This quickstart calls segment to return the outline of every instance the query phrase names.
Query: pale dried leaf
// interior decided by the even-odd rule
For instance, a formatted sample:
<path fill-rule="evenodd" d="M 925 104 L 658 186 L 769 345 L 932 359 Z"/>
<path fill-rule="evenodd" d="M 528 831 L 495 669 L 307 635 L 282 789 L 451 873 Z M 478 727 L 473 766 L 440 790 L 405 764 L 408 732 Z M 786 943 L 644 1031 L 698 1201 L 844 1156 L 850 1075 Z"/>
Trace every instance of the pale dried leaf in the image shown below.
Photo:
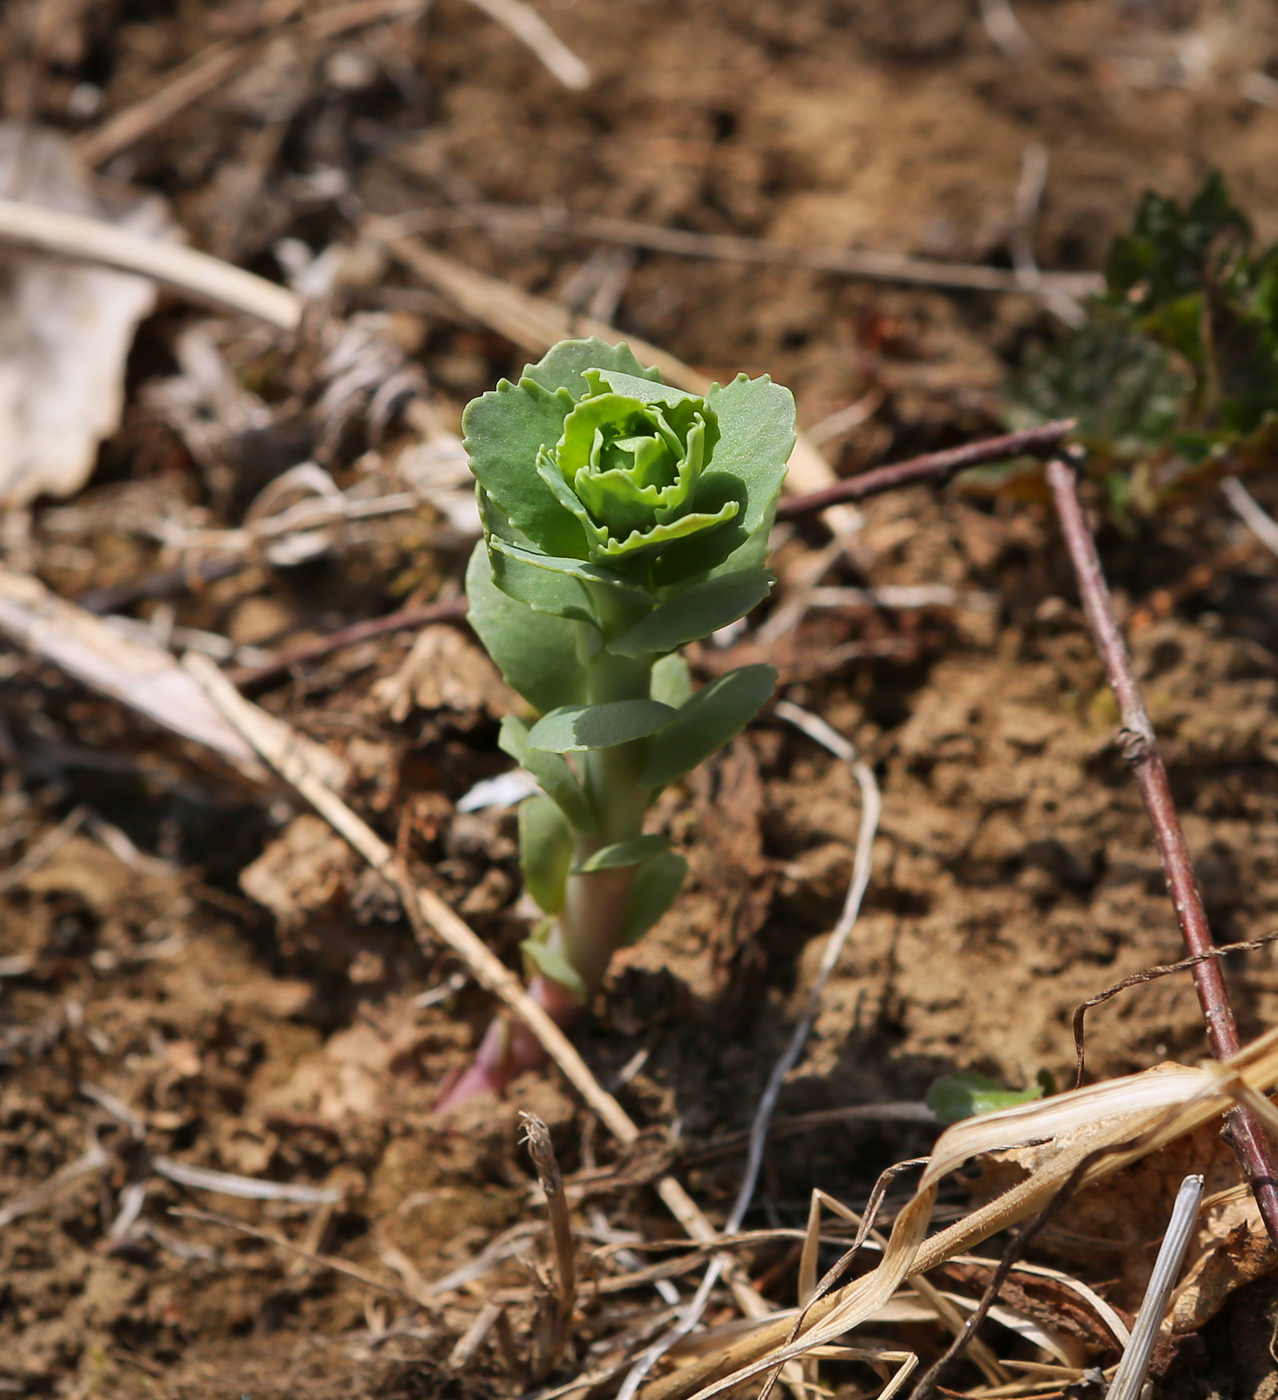
<path fill-rule="evenodd" d="M 150 280 L 97 267 L 25 254 L 5 253 L 0 259 L 0 504 L 22 506 L 41 494 L 67 496 L 81 488 L 93 469 L 99 442 L 117 428 L 123 403 L 125 363 L 138 324 L 154 306 L 156 288 Z M 159 240 L 175 236 L 162 201 L 154 196 L 129 202 L 111 201 L 100 195 L 60 134 L 16 123 L 0 124 L 0 195 L 21 203 L 101 219 Z"/>

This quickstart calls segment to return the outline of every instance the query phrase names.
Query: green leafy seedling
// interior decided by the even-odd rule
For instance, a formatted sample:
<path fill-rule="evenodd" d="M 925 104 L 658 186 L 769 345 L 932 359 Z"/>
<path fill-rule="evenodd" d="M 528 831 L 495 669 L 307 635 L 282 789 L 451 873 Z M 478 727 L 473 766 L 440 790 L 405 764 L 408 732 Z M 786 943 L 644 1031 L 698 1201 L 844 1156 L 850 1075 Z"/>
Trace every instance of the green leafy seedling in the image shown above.
<path fill-rule="evenodd" d="M 1229 472 L 1242 473 L 1268 465 L 1278 441 L 1278 245 L 1257 248 L 1249 221 L 1231 200 L 1223 179 L 1214 173 L 1187 204 L 1149 192 L 1140 203 L 1130 232 L 1115 238 L 1106 263 L 1106 294 L 1090 301 L 1085 325 L 1031 354 L 1008 386 L 1008 422 L 1017 429 L 1065 415 L 1078 418 L 1077 436 L 1089 450 L 1092 474 L 1104 486 L 1112 519 L 1130 529 L 1142 517 Z"/>
<path fill-rule="evenodd" d="M 625 347 L 592 339 L 561 342 L 513 383 L 505 381 L 467 406 L 462 423 L 486 534 L 468 563 L 467 587 L 470 621 L 500 671 L 537 717 L 504 721 L 499 743 L 541 788 L 520 812 L 521 859 L 526 886 L 547 917 L 524 946 L 531 993 L 564 1025 L 599 988 L 614 951 L 640 938 L 674 903 L 688 868 L 664 837 L 643 831 L 654 797 L 737 735 L 772 696 L 777 675 L 769 665 L 744 666 L 695 691 L 680 648 L 738 620 L 766 598 L 775 579 L 765 564 L 776 505 L 795 435 L 792 394 L 766 378 L 739 378 L 700 397 L 666 385 Z M 500 1090 L 539 1053 L 522 1029 L 495 1022 L 473 1065 L 443 1099 L 449 1107 L 481 1089 Z"/>

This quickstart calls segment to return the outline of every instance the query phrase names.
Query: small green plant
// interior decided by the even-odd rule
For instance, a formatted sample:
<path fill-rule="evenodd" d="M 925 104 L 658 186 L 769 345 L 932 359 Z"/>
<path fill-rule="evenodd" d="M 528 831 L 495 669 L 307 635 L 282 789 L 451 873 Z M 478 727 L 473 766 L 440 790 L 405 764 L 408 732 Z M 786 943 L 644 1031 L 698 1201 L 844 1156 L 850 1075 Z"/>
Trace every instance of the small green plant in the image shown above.
<path fill-rule="evenodd" d="M 766 664 L 741 667 L 694 691 L 680 648 L 742 617 L 767 596 L 775 577 L 765 564 L 776 504 L 794 438 L 793 396 L 766 377 L 713 386 L 704 398 L 667 386 L 622 346 L 593 339 L 561 342 L 513 383 L 505 381 L 468 405 L 462 421 L 485 531 L 466 572 L 470 622 L 504 676 L 540 718 L 504 720 L 499 743 L 541 787 L 519 810 L 520 854 L 525 883 L 545 917 L 523 946 L 532 995 L 562 1024 L 568 1023 L 598 989 L 614 952 L 639 938 L 669 909 L 686 875 L 686 863 L 664 836 L 643 831 L 654 797 L 738 734 L 773 694 L 777 673 Z M 523 1029 L 499 1020 L 490 1027 L 473 1065 L 444 1098 L 447 1107 L 484 1088 L 501 1090 L 513 1075 L 541 1058 Z"/>
<path fill-rule="evenodd" d="M 1087 325 L 1032 355 L 1009 387 L 1009 416 L 1016 428 L 1062 416 L 1078 417 L 1077 435 L 1089 449 L 1093 474 L 1104 483 L 1116 518 L 1147 514 L 1199 481 L 1268 460 L 1278 442 L 1278 246 L 1256 250 L 1249 220 L 1232 203 L 1222 178 L 1216 173 L 1186 206 L 1150 192 L 1139 206 L 1131 233 L 1115 239 L 1106 263 L 1106 293 L 1089 304 Z"/>

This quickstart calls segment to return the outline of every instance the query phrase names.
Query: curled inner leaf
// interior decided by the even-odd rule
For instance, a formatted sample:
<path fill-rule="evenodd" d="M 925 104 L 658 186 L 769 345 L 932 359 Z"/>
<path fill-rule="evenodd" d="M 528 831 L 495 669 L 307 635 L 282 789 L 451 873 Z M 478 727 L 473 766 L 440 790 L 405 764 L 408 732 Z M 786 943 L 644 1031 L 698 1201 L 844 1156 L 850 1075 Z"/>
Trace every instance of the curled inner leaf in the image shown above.
<path fill-rule="evenodd" d="M 554 447 L 543 446 L 537 457 L 537 472 L 563 506 L 575 515 L 585 529 L 590 555 L 596 559 L 617 560 L 717 526 L 737 515 L 740 503 L 730 500 L 711 510 L 696 510 L 697 489 L 719 436 L 717 417 L 701 398 L 682 396 L 670 402 L 653 396 L 651 401 L 608 390 L 592 375 L 592 391 L 565 417 L 562 434 Z"/>

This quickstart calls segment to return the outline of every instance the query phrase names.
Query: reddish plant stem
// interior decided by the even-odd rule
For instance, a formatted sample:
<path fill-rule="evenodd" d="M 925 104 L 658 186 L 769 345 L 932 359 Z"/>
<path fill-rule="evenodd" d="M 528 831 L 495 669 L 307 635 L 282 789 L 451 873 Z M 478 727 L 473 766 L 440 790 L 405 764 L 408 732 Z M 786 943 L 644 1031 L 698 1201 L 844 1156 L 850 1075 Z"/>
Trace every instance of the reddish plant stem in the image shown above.
<path fill-rule="evenodd" d="M 1183 940 L 1191 956 L 1204 957 L 1192 970 L 1212 1052 L 1218 1060 L 1226 1060 L 1240 1049 L 1240 1041 L 1219 960 L 1210 956 L 1215 946 L 1167 775 L 1126 644 L 1120 632 L 1093 535 L 1080 501 L 1075 463 L 1057 455 L 1045 469 L 1075 574 L 1086 617 L 1119 705 L 1122 724 L 1119 737 L 1124 757 L 1134 771 L 1154 832 L 1164 872 Z M 1239 1108 L 1230 1115 L 1227 1134 L 1249 1181 L 1270 1238 L 1278 1245 L 1278 1174 L 1272 1145 L 1251 1113 Z"/>
<path fill-rule="evenodd" d="M 276 655 L 273 660 L 258 667 L 238 667 L 227 669 L 227 677 L 242 690 L 286 675 L 293 667 L 322 658 L 342 648 L 396 631 L 420 627 L 439 622 L 459 620 L 465 616 L 468 601 L 463 595 L 455 598 L 407 609 L 347 626 L 305 645 Z"/>
<path fill-rule="evenodd" d="M 790 519 L 819 512 L 832 505 L 857 500 L 933 478 L 944 478 L 966 468 L 1009 460 L 1022 455 L 1044 456 L 1057 450 L 1062 438 L 1074 427 L 1074 419 L 1056 421 L 1034 428 L 972 443 L 870 470 L 814 493 L 782 499 L 777 510 L 777 519 Z"/>
<path fill-rule="evenodd" d="M 435 1112 L 446 1112 L 483 1091 L 503 1096 L 512 1081 L 521 1073 L 543 1067 L 547 1058 L 544 1047 L 523 1023 L 498 1016 L 489 1025 L 473 1061 L 444 1091 L 435 1107 Z M 538 974 L 529 985 L 529 993 L 551 1016 L 561 1028 L 568 1029 L 582 1012 L 583 1005 L 562 988 Z"/>

